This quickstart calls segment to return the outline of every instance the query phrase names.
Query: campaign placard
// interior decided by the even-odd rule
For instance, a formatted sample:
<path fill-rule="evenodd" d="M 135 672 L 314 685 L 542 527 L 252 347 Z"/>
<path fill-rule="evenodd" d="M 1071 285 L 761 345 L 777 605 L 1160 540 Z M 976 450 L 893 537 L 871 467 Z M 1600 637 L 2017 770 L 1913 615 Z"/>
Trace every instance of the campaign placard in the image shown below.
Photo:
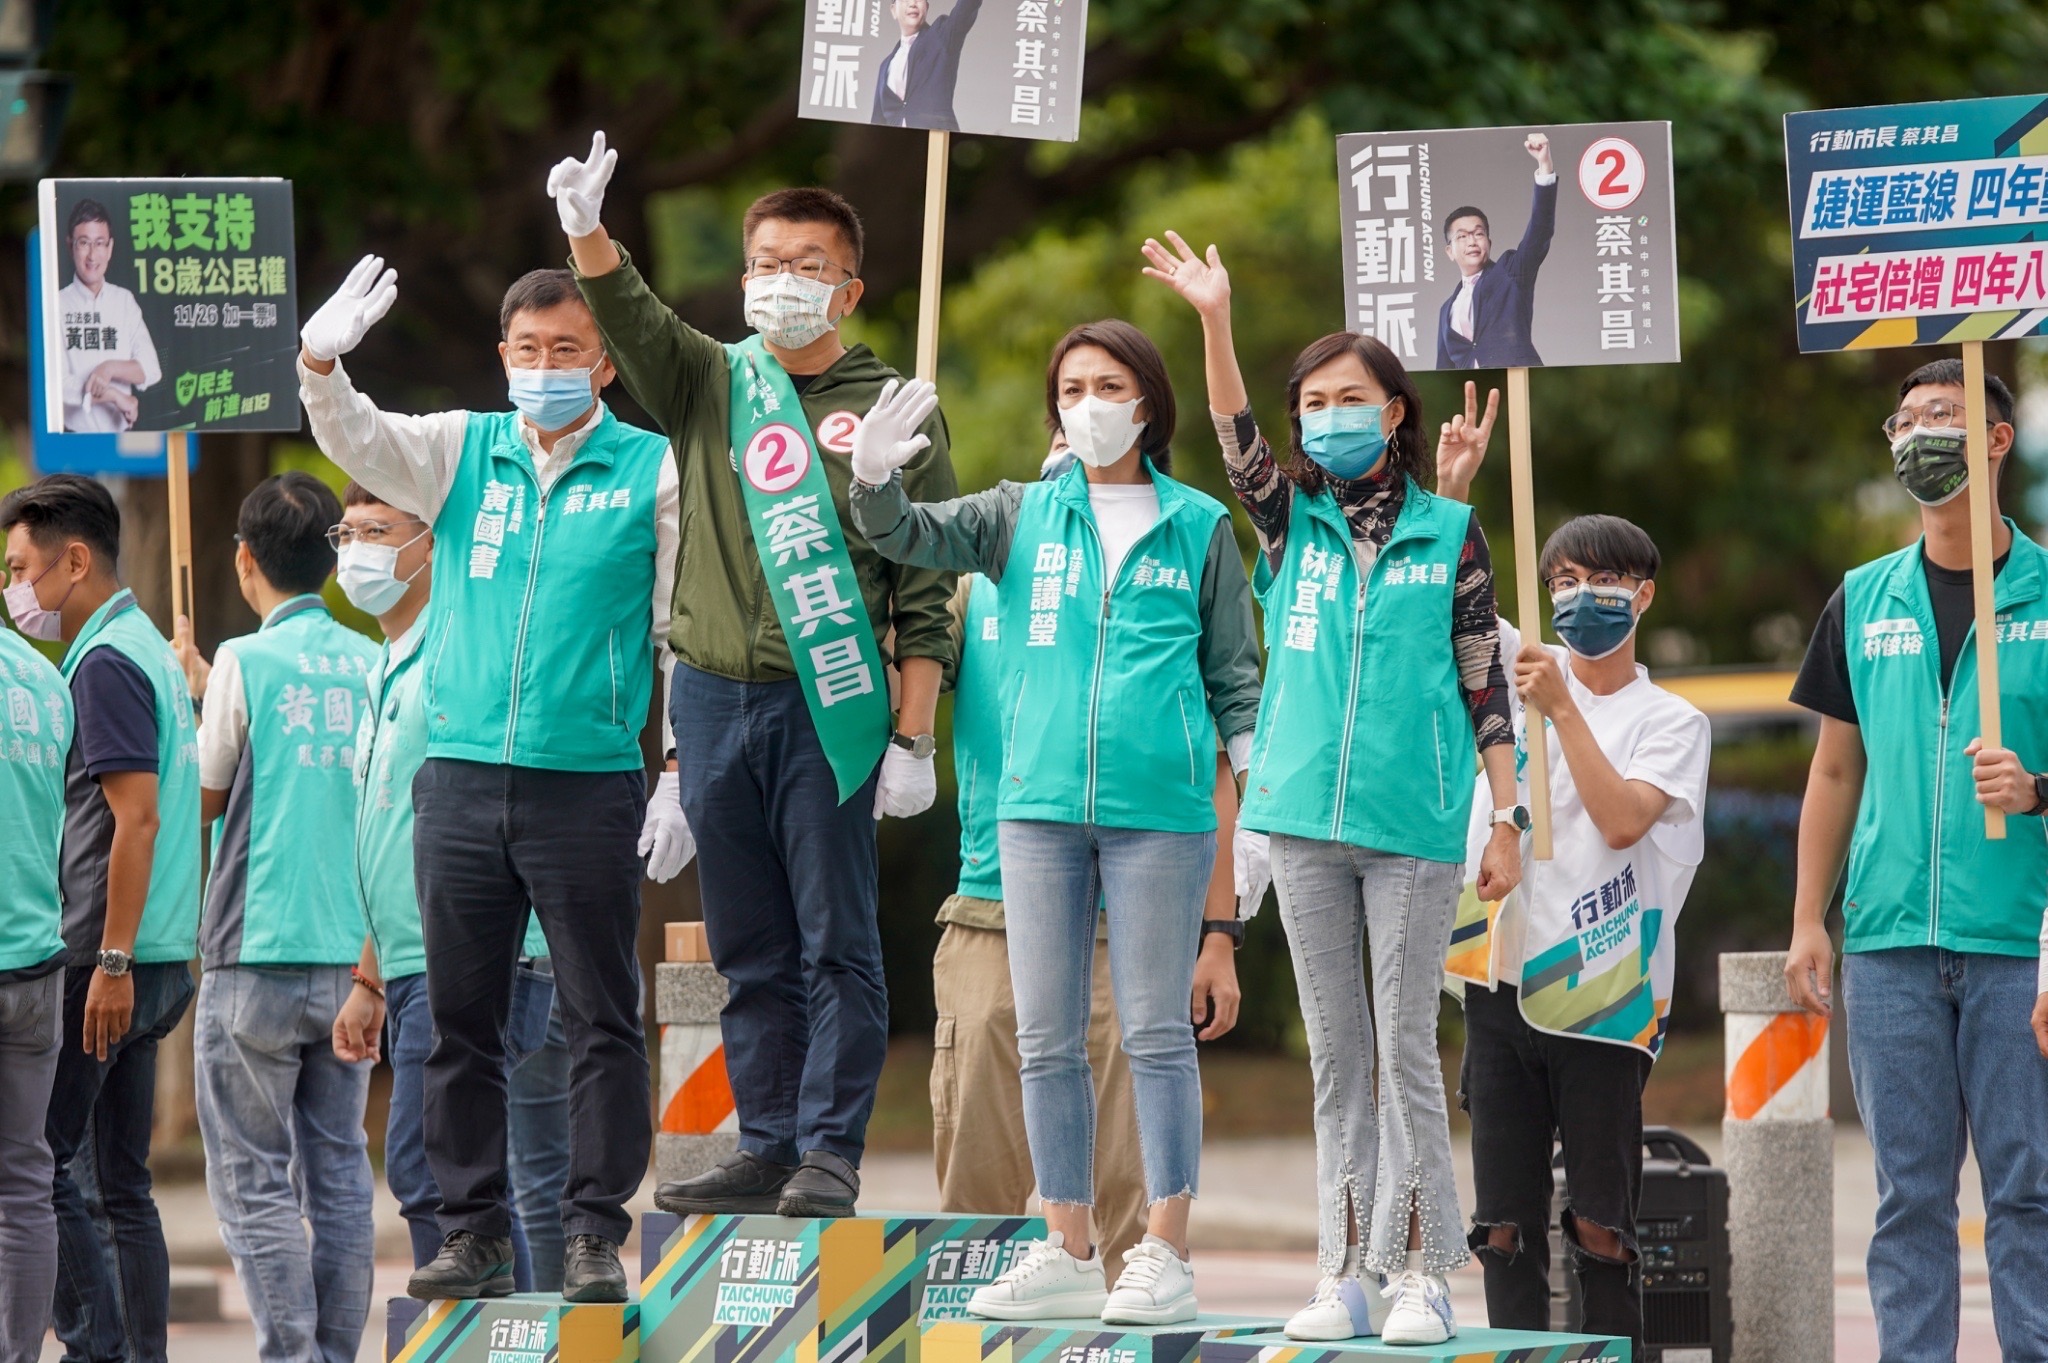
<path fill-rule="evenodd" d="M 799 113 L 803 118 L 1060 141 L 1078 139 L 1087 10 L 1087 0 L 806 0 L 804 58 L 799 84 Z"/>
<path fill-rule="evenodd" d="M 297 431 L 300 427 L 294 359 L 298 348 L 292 185 L 279 179 L 123 179 L 43 180 L 38 188 L 42 297 L 53 301 L 43 311 L 45 425 L 49 431 L 108 433 L 190 430 Z"/>
<path fill-rule="evenodd" d="M 2028 95 L 1792 113 L 1784 117 L 1793 246 L 1797 336 L 1801 352 L 1940 344 L 2048 333 L 2048 97 Z"/>
<path fill-rule="evenodd" d="M 1669 123 L 1654 121 L 1341 134 L 1336 140 L 1347 328 L 1382 340 L 1410 369 L 1435 370 L 1678 362 L 1680 355 Z"/>

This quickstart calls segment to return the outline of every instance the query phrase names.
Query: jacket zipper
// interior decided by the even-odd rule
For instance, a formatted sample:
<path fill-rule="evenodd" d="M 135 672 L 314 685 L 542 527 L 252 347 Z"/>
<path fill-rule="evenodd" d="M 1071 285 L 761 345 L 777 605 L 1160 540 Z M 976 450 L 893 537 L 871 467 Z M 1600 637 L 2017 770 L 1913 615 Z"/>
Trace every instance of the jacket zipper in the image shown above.
<path fill-rule="evenodd" d="M 1949 719 L 1950 697 L 1945 693 L 1941 701 L 1936 759 L 1936 778 L 1930 854 L 1930 921 L 1928 941 L 1929 946 L 1938 945 L 1941 874 L 1941 842 L 1947 757 L 1946 738 Z M 1963 647 L 1968 647 L 1967 638 Z"/>
<path fill-rule="evenodd" d="M 512 765 L 517 731 L 523 663 L 531 607 L 544 540 L 545 522 L 549 491 L 540 489 L 536 478 L 534 484 L 537 495 L 534 544 L 531 556 L 512 662 L 507 725 L 503 756 L 506 765 Z M 562 481 L 559 476 L 555 481 L 556 486 Z M 569 471 L 565 468 L 562 473 L 565 477 Z"/>
<path fill-rule="evenodd" d="M 1358 576 L 1354 610 L 1355 614 L 1349 678 L 1330 837 L 1332 841 L 1341 841 L 1342 823 L 1346 801 L 1348 774 L 1356 712 L 1356 701 L 1362 653 L 1367 572 L 1358 566 L 1354 555 L 1353 567 Z"/>
<path fill-rule="evenodd" d="M 1115 577 L 1105 581 L 1102 595 L 1093 673 L 1091 680 L 1086 752 L 1087 764 L 1084 822 L 1094 824 L 1097 792 L 1099 702 L 1113 587 L 1121 579 L 1123 566 L 1129 564 L 1141 545 L 1165 522 L 1169 513 L 1163 506 L 1159 516 L 1126 550 Z M 1095 540 L 1099 562 L 1108 578 L 1106 551 L 1090 511 L 1081 515 L 1081 520 Z"/>

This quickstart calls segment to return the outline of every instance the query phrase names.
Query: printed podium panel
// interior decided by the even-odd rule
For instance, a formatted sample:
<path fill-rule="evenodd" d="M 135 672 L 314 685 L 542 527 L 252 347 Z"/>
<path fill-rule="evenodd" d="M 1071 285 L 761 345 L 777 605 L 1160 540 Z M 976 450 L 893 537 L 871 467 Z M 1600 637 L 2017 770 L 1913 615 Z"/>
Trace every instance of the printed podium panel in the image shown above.
<path fill-rule="evenodd" d="M 921 1323 L 959 1317 L 974 1289 L 994 1279 L 1046 1231 L 1040 1218 L 866 1212 L 843 1219 L 791 1219 L 774 1216 L 676 1216 L 655 1212 L 642 1217 L 641 1356 L 662 1363 L 859 1363 L 919 1363 Z"/>
<path fill-rule="evenodd" d="M 1198 1363 L 1207 1363 L 1211 1341 L 1238 1336 L 1264 1337 L 1283 1324 L 1276 1318 L 1253 1318 L 1203 1314 L 1188 1322 L 1148 1326 L 1108 1325 L 1096 1319 L 1003 1322 L 975 1319 L 934 1322 L 925 1326 L 922 1363 Z"/>
<path fill-rule="evenodd" d="M 1300 1343 L 1278 1333 L 1203 1340 L 1200 1363 L 1393 1363 L 1396 1359 L 1406 1363 L 1634 1363 L 1628 1340 L 1572 1334 L 1465 1328 L 1445 1343 L 1434 1345 L 1388 1345 L 1373 1337 L 1333 1342 Z"/>
<path fill-rule="evenodd" d="M 639 1304 L 573 1304 L 558 1295 L 534 1293 L 480 1301 L 419 1301 L 404 1296 L 388 1301 L 385 1357 L 388 1363 L 636 1363 L 639 1359 Z"/>

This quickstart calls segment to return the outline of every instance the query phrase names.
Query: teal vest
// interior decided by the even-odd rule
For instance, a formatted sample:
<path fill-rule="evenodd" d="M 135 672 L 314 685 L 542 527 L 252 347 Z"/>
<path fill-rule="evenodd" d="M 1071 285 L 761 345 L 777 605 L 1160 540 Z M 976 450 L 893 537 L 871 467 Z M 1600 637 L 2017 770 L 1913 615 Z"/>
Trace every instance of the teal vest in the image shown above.
<path fill-rule="evenodd" d="M 249 726 L 223 816 L 215 831 L 200 945 L 203 968 L 250 964 L 339 965 L 354 963 L 361 953 L 363 913 L 351 868 L 352 850 L 339 831 L 355 823 L 354 745 L 376 647 L 360 633 L 336 622 L 316 595 L 300 595 L 276 607 L 256 633 L 223 642 L 239 663 Z"/>
<path fill-rule="evenodd" d="M 962 632 L 952 714 L 953 754 L 961 831 L 958 894 L 999 901 L 1003 896 L 998 852 L 996 804 L 1003 766 L 1001 744 L 1002 724 L 999 589 L 987 577 L 976 574 L 971 580 Z"/>
<path fill-rule="evenodd" d="M 2003 841 L 1989 841 L 1965 746 L 1979 734 L 1974 625 L 1959 656 L 1945 697 L 1941 685 L 1937 636 L 1918 542 L 1850 572 L 1844 582 L 1845 646 L 1852 692 L 1865 742 L 1867 768 L 1848 861 L 1844 908 L 1845 952 L 1932 945 L 1956 951 L 2036 957 L 2045 897 L 2048 893 L 2048 819 L 2008 816 Z M 2002 741 L 2031 772 L 2048 768 L 2048 551 L 2014 529 L 2011 555 L 1994 582 Z"/>
<path fill-rule="evenodd" d="M 367 698 L 355 743 L 356 824 L 355 851 L 356 878 L 382 976 L 387 980 L 425 972 L 425 958 L 414 871 L 413 837 L 414 821 L 412 782 L 427 753 L 426 727 L 418 662 L 423 631 L 418 625 L 410 636 L 385 645 L 370 673 Z M 536 919 L 529 922 L 523 954 L 533 956 L 548 954 Z"/>
<path fill-rule="evenodd" d="M 196 953 L 200 898 L 200 789 L 194 710 L 184 674 L 172 650 L 126 588 L 121 590 L 90 617 L 66 653 L 62 669 L 67 681 L 93 648 L 113 647 L 136 664 L 154 691 L 158 741 L 158 833 L 155 841 L 151 876 L 133 956 L 140 963 L 186 962 Z M 89 907 L 103 919 L 104 904 Z"/>
<path fill-rule="evenodd" d="M 1005 675 L 1002 690 L 1005 764 L 996 814 L 1003 820 L 1038 820 L 1179 832 L 1213 831 L 1216 728 L 1207 701 L 1199 651 L 1204 626 L 1198 598 L 1215 524 L 1229 514 L 1220 503 L 1150 467 L 1160 502 L 1160 518 L 1127 552 L 1113 584 L 1104 583 L 1103 554 L 1082 467 L 1025 489 L 999 591 L 998 618 Z"/>
<path fill-rule="evenodd" d="M 1428 492 L 1411 482 L 1389 540 L 1361 581 L 1348 525 L 1330 492 L 1293 495 L 1283 563 L 1277 573 L 1260 572 L 1268 662 L 1241 823 L 1256 830 L 1345 843 L 1429 860 L 1463 862 L 1476 762 L 1473 725 L 1459 684 L 1451 630 L 1453 593 L 1471 514 L 1469 506 Z"/>
<path fill-rule="evenodd" d="M 608 410 L 546 493 L 541 492 L 514 413 L 469 413 L 461 461 L 435 525 L 434 594 L 427 613 L 424 686 L 429 755 L 484 763 L 588 772 L 634 770 L 644 765 L 638 738 L 648 710 L 653 660 L 651 601 L 655 574 L 655 505 L 661 461 L 669 456 L 663 437 L 618 422 Z"/>
<path fill-rule="evenodd" d="M 18 970 L 47 962 L 63 950 L 58 869 L 65 817 L 66 767 L 74 736 L 73 705 L 62 675 L 18 634 L 0 629 L 0 690 L 5 692 L 4 713 L 0 713 L 0 883 L 6 886 L 4 914 L 0 914 L 0 971 Z"/>

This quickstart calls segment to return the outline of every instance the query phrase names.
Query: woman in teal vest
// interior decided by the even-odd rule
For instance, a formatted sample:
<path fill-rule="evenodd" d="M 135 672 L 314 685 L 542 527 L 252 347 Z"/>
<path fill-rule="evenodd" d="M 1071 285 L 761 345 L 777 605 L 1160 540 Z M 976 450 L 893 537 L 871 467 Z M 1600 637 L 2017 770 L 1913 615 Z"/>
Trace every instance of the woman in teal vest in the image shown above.
<path fill-rule="evenodd" d="M 1028 1140 L 1051 1234 L 1001 1279 L 976 1294 L 968 1310 L 1006 1320 L 1099 1314 L 1106 1324 L 1146 1324 L 1188 1320 L 1196 1313 L 1185 1231 L 1200 1158 L 1201 1098 L 1189 1002 L 1216 834 L 1213 796 L 1215 735 L 1223 734 L 1236 771 L 1246 763 L 1260 686 L 1249 588 L 1225 506 L 1168 476 L 1175 408 L 1163 361 L 1143 332 L 1114 319 L 1075 328 L 1055 347 L 1047 373 L 1047 426 L 1065 433 L 1077 463 L 1060 477 L 930 504 L 911 504 L 893 474 L 924 445 L 915 430 L 935 400 L 929 383 L 885 393 L 854 439 L 852 512 L 880 554 L 913 565 L 980 572 L 997 585 L 1004 759 L 996 812 Z M 1148 1228 L 1110 1294 L 1088 1231 L 1095 1116 L 1085 1044 L 1098 893 L 1107 906 L 1112 983 L 1133 1081 L 1150 1210 Z"/>
<path fill-rule="evenodd" d="M 1203 320 L 1209 401 L 1231 484 L 1258 532 L 1269 666 L 1241 825 L 1271 834 L 1271 863 L 1307 1026 L 1315 1088 L 1322 1283 L 1286 1329 L 1295 1338 L 1329 1340 L 1377 1333 L 1388 1343 L 1438 1343 L 1457 1332 L 1442 1275 L 1470 1259 L 1453 1178 L 1445 1096 L 1436 1044 L 1437 997 L 1461 883 L 1476 741 L 1497 811 L 1477 890 L 1497 902 L 1520 878 L 1512 728 L 1499 653 L 1490 557 L 1476 518 L 1466 505 L 1432 493 L 1419 396 L 1399 360 L 1377 339 L 1340 332 L 1314 341 L 1296 360 L 1286 388 L 1293 458 L 1280 465 L 1255 423 L 1231 342 L 1228 276 L 1213 245 L 1202 258 L 1170 232 L 1171 251 L 1148 239 L 1146 273 L 1170 285 L 1195 307 Z M 1457 419 L 1443 427 L 1439 459 L 1465 454 L 1490 432 Z M 1370 945 L 1373 1011 L 1369 1010 L 1361 949 Z M 1369 1291 L 1360 1270 L 1390 1281 Z M 1374 1102 L 1375 1038 L 1380 1088 Z"/>

